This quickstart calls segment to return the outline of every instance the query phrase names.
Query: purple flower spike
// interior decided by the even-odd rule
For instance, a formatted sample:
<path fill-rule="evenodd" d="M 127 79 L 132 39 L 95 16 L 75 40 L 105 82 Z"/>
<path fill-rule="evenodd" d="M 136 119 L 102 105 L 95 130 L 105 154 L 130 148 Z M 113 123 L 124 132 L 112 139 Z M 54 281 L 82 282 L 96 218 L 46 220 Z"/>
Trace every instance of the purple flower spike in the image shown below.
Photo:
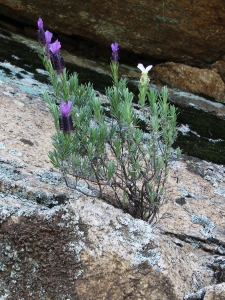
<path fill-rule="evenodd" d="M 57 54 L 58 51 L 61 47 L 61 45 L 59 41 L 57 39 L 54 43 L 50 44 L 50 49 L 53 54 Z"/>
<path fill-rule="evenodd" d="M 68 101 L 68 103 L 64 102 L 61 102 L 60 107 L 60 112 L 62 116 L 59 118 L 59 122 L 60 130 L 61 130 L 65 133 L 63 134 L 67 134 L 74 129 L 73 123 L 72 120 L 71 115 L 69 115 L 70 111 L 71 111 L 72 103 L 71 101 Z"/>
<path fill-rule="evenodd" d="M 51 51 L 50 56 L 52 65 L 54 70 L 56 70 L 58 74 L 62 73 L 64 68 L 65 68 L 65 63 L 63 58 L 58 52 L 58 51 L 61 47 L 61 45 L 59 41 L 57 39 L 55 42 L 49 45 L 49 50 Z"/>
<path fill-rule="evenodd" d="M 37 24 L 38 24 L 38 28 L 39 30 L 43 30 L 44 29 L 44 25 L 42 20 L 43 19 L 39 18 Z"/>
<path fill-rule="evenodd" d="M 115 63 L 117 64 L 119 59 L 119 46 L 117 42 L 115 42 L 111 44 L 112 54 L 111 60 Z"/>
<path fill-rule="evenodd" d="M 38 30 L 37 32 L 38 40 L 40 43 L 40 44 L 44 46 L 46 42 L 45 39 L 45 35 L 43 22 L 41 18 L 39 18 L 37 23 L 38 25 Z"/>
<path fill-rule="evenodd" d="M 58 53 L 54 54 L 51 52 L 49 52 L 50 57 L 53 69 L 59 74 L 63 73 L 63 71 L 65 67 L 65 63 L 63 57 Z"/>
<path fill-rule="evenodd" d="M 74 128 L 71 116 L 69 115 L 65 116 L 63 116 L 59 118 L 59 124 L 60 130 L 62 130 L 64 134 L 67 134 L 71 132 Z"/>
<path fill-rule="evenodd" d="M 50 59 L 51 59 L 51 55 L 50 51 L 49 47 L 50 49 L 50 45 L 53 34 L 47 30 L 45 32 L 45 43 L 46 41 L 45 48 L 45 55 Z"/>
<path fill-rule="evenodd" d="M 46 44 L 50 44 L 51 42 L 51 41 L 53 34 L 47 30 L 45 32 L 45 36 Z"/>
<path fill-rule="evenodd" d="M 66 116 L 70 113 L 72 105 L 72 101 L 69 100 L 68 103 L 64 102 L 61 102 L 60 107 L 60 112 L 62 116 Z"/>

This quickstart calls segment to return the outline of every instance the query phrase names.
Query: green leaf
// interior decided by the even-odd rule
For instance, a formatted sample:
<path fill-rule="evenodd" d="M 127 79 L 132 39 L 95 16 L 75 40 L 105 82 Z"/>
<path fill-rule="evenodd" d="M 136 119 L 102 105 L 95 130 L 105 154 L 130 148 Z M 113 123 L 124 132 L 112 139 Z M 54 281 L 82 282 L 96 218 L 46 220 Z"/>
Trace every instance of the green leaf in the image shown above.
<path fill-rule="evenodd" d="M 115 166 L 114 162 L 109 162 L 107 166 L 107 174 L 108 180 L 112 180 L 111 179 L 114 174 L 115 170 Z"/>

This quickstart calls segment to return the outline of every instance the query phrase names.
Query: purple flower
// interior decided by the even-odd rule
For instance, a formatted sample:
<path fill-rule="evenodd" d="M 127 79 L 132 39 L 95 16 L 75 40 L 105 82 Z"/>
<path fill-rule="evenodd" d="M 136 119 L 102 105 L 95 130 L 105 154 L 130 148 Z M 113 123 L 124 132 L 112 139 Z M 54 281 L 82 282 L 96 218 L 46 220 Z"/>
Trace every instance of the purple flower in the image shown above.
<path fill-rule="evenodd" d="M 117 42 L 115 42 L 111 44 L 111 48 L 113 53 L 120 51 L 119 50 L 119 46 Z"/>
<path fill-rule="evenodd" d="M 50 44 L 50 50 L 53 54 L 57 54 L 58 51 L 61 47 L 61 45 L 59 41 L 57 39 L 54 43 Z"/>
<path fill-rule="evenodd" d="M 38 24 L 38 28 L 39 30 L 43 30 L 44 29 L 43 22 L 41 18 L 39 18 L 37 24 Z"/>
<path fill-rule="evenodd" d="M 115 63 L 118 63 L 119 57 L 119 46 L 117 42 L 115 42 L 111 44 L 112 54 L 111 60 Z"/>
<path fill-rule="evenodd" d="M 66 116 L 70 113 L 72 105 L 72 101 L 69 100 L 68 103 L 64 102 L 61 102 L 60 107 L 60 112 L 62 116 Z"/>
<path fill-rule="evenodd" d="M 47 30 L 45 32 L 45 38 L 46 44 L 50 44 L 51 42 L 51 41 L 53 34 Z"/>
<path fill-rule="evenodd" d="M 45 54 L 47 58 L 48 56 L 48 59 L 51 59 L 50 46 L 51 41 L 53 34 L 47 30 L 45 32 L 45 43 L 46 41 L 45 48 Z"/>
<path fill-rule="evenodd" d="M 61 130 L 65 133 L 63 134 L 67 134 L 74 129 L 73 123 L 72 120 L 71 115 L 69 115 L 70 111 L 71 111 L 72 103 L 71 101 L 68 101 L 68 103 L 64 102 L 61 102 L 60 107 L 60 112 L 62 116 L 59 118 L 59 122 L 60 130 Z"/>
<path fill-rule="evenodd" d="M 41 18 L 39 18 L 37 23 L 38 25 L 38 30 L 37 32 L 38 40 L 41 44 L 42 45 L 44 46 L 46 42 L 45 39 L 45 35 L 43 22 Z"/>
<path fill-rule="evenodd" d="M 62 73 L 64 68 L 65 68 L 65 63 L 63 58 L 58 52 L 58 51 L 61 47 L 61 45 L 59 41 L 57 39 L 55 42 L 49 45 L 50 55 L 51 62 L 54 70 L 56 70 L 58 74 Z"/>

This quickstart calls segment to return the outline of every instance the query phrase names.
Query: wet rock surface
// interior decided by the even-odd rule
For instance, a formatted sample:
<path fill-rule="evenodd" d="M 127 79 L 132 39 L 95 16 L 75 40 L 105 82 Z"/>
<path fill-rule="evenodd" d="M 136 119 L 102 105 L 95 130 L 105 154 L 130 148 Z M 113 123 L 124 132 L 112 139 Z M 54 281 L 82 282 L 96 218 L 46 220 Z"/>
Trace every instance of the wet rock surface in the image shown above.
<path fill-rule="evenodd" d="M 47 153 L 52 147 L 50 138 L 54 131 L 53 121 L 42 98 L 21 92 L 15 85 L 2 82 L 0 89 L 0 227 L 0 298 L 5 299 L 97 299 L 186 299 L 220 299 L 224 294 L 225 217 L 225 167 L 183 155 L 180 160 L 172 159 L 167 186 L 167 203 L 163 206 L 157 222 L 152 226 L 140 220 L 134 219 L 130 216 L 98 199 L 83 196 L 66 187 L 60 175 L 50 164 Z"/>

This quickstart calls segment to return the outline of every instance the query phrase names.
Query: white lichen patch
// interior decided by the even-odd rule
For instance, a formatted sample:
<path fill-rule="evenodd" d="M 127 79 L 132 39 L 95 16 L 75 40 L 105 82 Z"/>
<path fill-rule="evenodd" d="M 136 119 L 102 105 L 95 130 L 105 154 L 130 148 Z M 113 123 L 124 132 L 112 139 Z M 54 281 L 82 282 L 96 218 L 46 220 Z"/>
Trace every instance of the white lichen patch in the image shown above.
<path fill-rule="evenodd" d="M 3 142 L 0 142 L 0 150 L 5 150 L 6 147 L 5 146 Z"/>
<path fill-rule="evenodd" d="M 145 262 L 150 263 L 148 264 L 152 266 L 157 265 L 157 264 L 161 256 L 161 251 L 158 250 L 158 249 L 154 249 L 152 250 L 148 250 L 146 253 L 146 251 L 143 253 L 139 252 L 139 251 L 135 253 L 133 262 L 132 262 L 131 266 L 133 267 Z"/>
<path fill-rule="evenodd" d="M 225 197 L 225 186 L 221 186 L 219 185 L 214 189 L 214 193 L 219 195 Z"/>
<path fill-rule="evenodd" d="M 22 157 L 22 153 L 14 150 L 12 149 L 8 151 L 10 155 L 17 156 L 18 157 Z"/>
<path fill-rule="evenodd" d="M 104 256 L 107 252 L 115 254 L 125 261 L 129 261 L 131 267 L 137 266 L 145 262 L 152 266 L 156 264 L 161 257 L 161 253 L 154 240 L 155 235 L 153 234 L 151 225 L 141 220 L 132 218 L 130 215 L 124 213 L 120 210 L 114 208 L 109 205 L 98 200 L 91 200 L 91 198 L 84 197 L 75 201 L 71 200 L 71 207 L 79 214 L 83 221 L 88 227 L 88 239 L 89 243 L 85 245 L 85 249 L 90 256 L 97 257 Z"/>
<path fill-rule="evenodd" d="M 215 226 L 214 222 L 210 221 L 206 216 L 199 214 L 201 215 L 198 215 L 192 214 L 190 219 L 194 224 L 198 224 L 204 227 L 201 230 L 200 228 L 200 233 L 204 236 L 208 238 L 215 237 L 214 231 L 215 227 Z"/>
<path fill-rule="evenodd" d="M 6 300 L 8 298 L 9 294 L 10 293 L 6 293 L 6 294 L 1 296 L 0 299 L 1 300 Z"/>

